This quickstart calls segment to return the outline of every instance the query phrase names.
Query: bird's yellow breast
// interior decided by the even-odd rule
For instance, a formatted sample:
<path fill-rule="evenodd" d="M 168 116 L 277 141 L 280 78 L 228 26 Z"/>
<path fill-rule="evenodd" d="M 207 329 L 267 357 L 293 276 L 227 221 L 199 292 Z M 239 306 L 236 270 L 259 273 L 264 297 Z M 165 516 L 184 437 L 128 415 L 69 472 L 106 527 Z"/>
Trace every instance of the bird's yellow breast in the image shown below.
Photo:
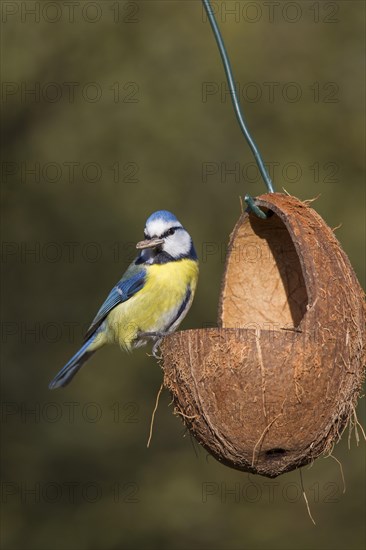
<path fill-rule="evenodd" d="M 130 349 L 137 335 L 144 332 L 164 332 L 177 315 L 187 294 L 187 289 L 191 290 L 191 301 L 195 292 L 198 276 L 198 262 L 188 259 L 184 259 L 163 264 L 155 264 L 146 266 L 146 279 L 144 287 L 131 298 L 113 309 L 108 316 L 108 339 L 116 341 L 124 348 Z"/>

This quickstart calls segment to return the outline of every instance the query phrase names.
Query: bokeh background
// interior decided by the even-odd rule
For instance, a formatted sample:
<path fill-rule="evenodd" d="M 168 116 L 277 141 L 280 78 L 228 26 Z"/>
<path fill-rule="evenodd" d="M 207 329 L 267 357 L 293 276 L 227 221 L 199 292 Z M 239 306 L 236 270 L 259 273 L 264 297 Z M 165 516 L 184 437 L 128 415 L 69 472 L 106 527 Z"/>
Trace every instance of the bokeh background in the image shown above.
<path fill-rule="evenodd" d="M 301 495 L 299 471 L 271 480 L 238 472 L 220 465 L 189 438 L 180 419 L 174 417 L 169 395 L 162 393 L 150 449 L 146 449 L 151 415 L 163 373 L 144 348 L 128 356 L 115 347 L 100 351 L 67 389 L 51 393 L 46 385 L 81 343 L 83 332 L 107 294 L 134 256 L 134 243 L 141 238 L 146 217 L 155 209 L 172 209 L 193 235 L 201 261 L 201 278 L 195 302 L 182 328 L 215 325 L 220 282 L 228 236 L 240 212 L 239 196 L 265 191 L 234 117 L 217 48 L 199 1 L 110 1 L 89 2 L 2 2 L 2 262 L 3 266 L 2 331 L 2 548 L 11 550 L 112 549 L 359 549 L 365 546 L 365 445 L 346 433 L 333 452 L 343 465 L 347 488 L 345 495 L 337 461 L 322 458 L 303 470 L 304 485 L 317 526 L 311 524 Z M 353 0 L 329 2 L 213 2 L 230 55 L 247 121 L 266 161 L 270 164 L 275 185 L 304 200 L 318 196 L 314 206 L 332 228 L 341 225 L 336 232 L 363 286 L 365 282 L 364 94 L 364 3 Z M 358 419 L 365 425 L 364 402 L 358 406 Z"/>

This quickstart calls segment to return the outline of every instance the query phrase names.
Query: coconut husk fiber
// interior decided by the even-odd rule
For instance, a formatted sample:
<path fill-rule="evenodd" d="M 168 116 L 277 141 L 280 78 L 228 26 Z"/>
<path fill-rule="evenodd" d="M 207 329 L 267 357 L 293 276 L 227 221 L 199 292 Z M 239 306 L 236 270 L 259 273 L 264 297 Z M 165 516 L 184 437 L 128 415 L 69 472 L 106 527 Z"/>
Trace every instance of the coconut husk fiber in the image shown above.
<path fill-rule="evenodd" d="M 332 231 L 314 210 L 294 197 L 276 193 L 259 196 L 256 204 L 273 215 L 264 220 L 246 212 L 239 219 L 231 235 L 219 303 L 218 328 L 186 330 L 169 335 L 162 343 L 164 383 L 173 396 L 176 411 L 199 443 L 221 462 L 233 468 L 272 477 L 307 464 L 325 452 L 329 452 L 340 437 L 355 407 L 364 376 L 365 354 L 365 318 L 364 295 L 348 259 Z"/>

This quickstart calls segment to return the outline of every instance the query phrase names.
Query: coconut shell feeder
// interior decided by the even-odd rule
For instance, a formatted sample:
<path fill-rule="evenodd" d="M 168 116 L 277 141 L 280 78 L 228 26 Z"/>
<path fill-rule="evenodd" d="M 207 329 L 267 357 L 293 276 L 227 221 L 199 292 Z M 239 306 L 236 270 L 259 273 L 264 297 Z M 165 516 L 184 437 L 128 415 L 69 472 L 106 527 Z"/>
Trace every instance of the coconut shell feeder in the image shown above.
<path fill-rule="evenodd" d="M 291 196 L 275 192 L 258 150 L 248 131 L 242 115 L 230 63 L 209 0 L 202 0 L 218 45 L 231 91 L 233 105 L 239 124 L 252 151 L 269 192 L 254 199 L 246 195 L 248 209 L 240 217 L 231 235 L 219 302 L 218 328 L 195 329 L 176 332 L 164 338 L 161 345 L 164 384 L 172 394 L 176 412 L 199 443 L 220 462 L 233 468 L 273 478 L 286 472 L 308 464 L 323 453 L 330 452 L 340 437 L 354 411 L 364 377 L 366 339 L 364 295 L 349 261 L 333 232 L 319 215 L 307 204 Z"/>
<path fill-rule="evenodd" d="M 265 221 L 248 212 L 241 216 L 231 235 L 219 306 L 219 328 L 186 330 L 165 337 L 162 347 L 165 385 L 173 396 L 176 409 L 195 438 L 219 461 L 237 469 L 272 477 L 304 465 L 331 449 L 342 433 L 354 408 L 362 384 L 365 342 L 365 313 L 362 291 L 346 255 L 331 230 L 314 210 L 293 197 L 275 193 L 261 196 L 256 200 L 259 206 L 274 213 Z"/>

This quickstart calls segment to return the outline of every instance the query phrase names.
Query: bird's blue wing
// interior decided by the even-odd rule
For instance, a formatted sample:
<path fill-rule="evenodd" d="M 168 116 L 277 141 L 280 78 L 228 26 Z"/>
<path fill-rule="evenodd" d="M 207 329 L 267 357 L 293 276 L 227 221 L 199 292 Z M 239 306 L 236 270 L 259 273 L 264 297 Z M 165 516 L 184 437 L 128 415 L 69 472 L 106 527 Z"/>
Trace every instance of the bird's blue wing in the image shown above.
<path fill-rule="evenodd" d="M 89 338 L 101 325 L 111 310 L 119 304 L 125 302 L 137 293 L 145 285 L 146 270 L 140 266 L 132 264 L 128 269 L 122 278 L 112 290 L 96 315 L 85 336 L 85 340 Z"/>

